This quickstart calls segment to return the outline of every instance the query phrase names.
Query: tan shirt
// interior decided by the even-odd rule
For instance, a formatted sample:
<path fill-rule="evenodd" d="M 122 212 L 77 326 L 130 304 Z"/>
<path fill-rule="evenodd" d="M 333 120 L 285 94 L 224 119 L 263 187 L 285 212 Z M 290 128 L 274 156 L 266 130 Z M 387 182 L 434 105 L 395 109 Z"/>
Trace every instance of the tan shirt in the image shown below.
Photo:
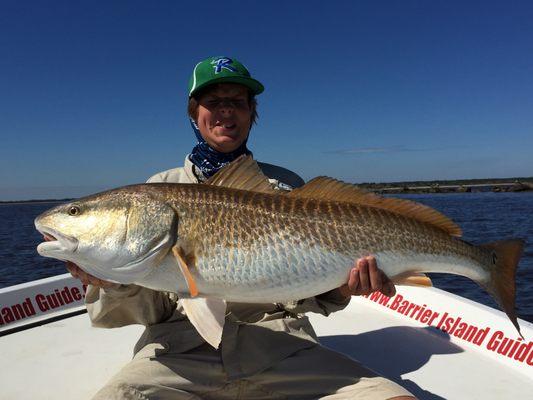
<path fill-rule="evenodd" d="M 223 364 L 230 379 L 240 378 L 260 372 L 296 352 L 316 345 L 316 336 L 307 318 L 302 314 L 311 311 L 325 315 L 346 307 L 349 301 L 335 290 L 315 297 L 286 304 L 258 304 L 228 303 L 227 313 L 220 351 Z M 176 294 L 156 291 L 134 285 L 124 285 L 109 290 L 89 286 L 86 298 L 88 313 L 94 326 L 110 328 L 133 324 L 142 324 L 147 327 L 135 347 L 135 353 L 142 351 L 157 351 L 157 348 L 170 348 L 171 352 L 181 353 L 197 347 L 205 343 L 187 318 L 179 302 Z M 184 166 L 159 173 L 150 178 L 147 182 L 198 183 L 202 177 L 187 157 Z M 259 163 L 260 169 L 282 190 L 303 185 L 303 180 L 293 172 L 270 164 Z"/>

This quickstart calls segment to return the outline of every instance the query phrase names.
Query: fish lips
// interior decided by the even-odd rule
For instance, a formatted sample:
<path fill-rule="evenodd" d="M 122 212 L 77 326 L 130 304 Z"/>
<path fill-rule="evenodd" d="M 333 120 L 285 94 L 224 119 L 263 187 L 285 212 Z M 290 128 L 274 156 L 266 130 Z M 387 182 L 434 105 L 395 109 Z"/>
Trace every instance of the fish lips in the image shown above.
<path fill-rule="evenodd" d="M 76 238 L 64 234 L 52 228 L 42 226 L 37 223 L 35 225 L 37 230 L 45 237 L 45 242 L 41 243 L 37 246 L 37 251 L 41 256 L 50 257 L 66 260 L 65 256 L 73 253 L 77 250 L 79 242 Z"/>

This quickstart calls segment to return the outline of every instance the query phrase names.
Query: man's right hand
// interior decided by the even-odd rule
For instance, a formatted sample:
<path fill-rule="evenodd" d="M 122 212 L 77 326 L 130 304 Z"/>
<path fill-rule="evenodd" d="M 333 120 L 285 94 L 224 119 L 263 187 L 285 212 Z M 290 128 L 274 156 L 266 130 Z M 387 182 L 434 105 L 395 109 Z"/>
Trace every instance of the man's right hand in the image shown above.
<path fill-rule="evenodd" d="M 66 262 L 66 267 L 73 277 L 79 279 L 83 284 L 87 285 L 91 285 L 102 288 L 110 288 L 118 285 L 118 284 L 100 279 L 93 276 L 87 273 L 75 264 L 69 261 Z"/>

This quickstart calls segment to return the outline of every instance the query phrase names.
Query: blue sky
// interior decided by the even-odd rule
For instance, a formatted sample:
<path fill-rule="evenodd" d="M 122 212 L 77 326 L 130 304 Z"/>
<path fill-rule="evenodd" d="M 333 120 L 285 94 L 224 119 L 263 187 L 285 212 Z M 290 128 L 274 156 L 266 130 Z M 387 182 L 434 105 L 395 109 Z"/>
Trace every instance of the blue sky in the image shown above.
<path fill-rule="evenodd" d="M 351 182 L 533 176 L 533 6 L 530 2 L 320 1 L 211 1 L 193 2 L 165 1 L 3 1 L 0 10 L 0 200 L 80 196 L 99 190 L 143 181 L 158 171 L 180 166 L 195 142 L 186 117 L 186 90 L 190 73 L 197 61 L 212 55 L 230 55 L 242 61 L 267 88 L 259 98 L 259 123 L 252 132 L 249 144 L 257 159 L 286 166 L 308 179 L 318 175 L 328 175 Z"/>

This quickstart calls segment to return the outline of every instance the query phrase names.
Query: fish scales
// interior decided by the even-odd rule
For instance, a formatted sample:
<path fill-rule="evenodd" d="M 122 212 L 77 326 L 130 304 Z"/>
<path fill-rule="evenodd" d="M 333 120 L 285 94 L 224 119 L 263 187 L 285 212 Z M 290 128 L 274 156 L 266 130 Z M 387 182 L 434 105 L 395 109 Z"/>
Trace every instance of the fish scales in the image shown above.
<path fill-rule="evenodd" d="M 193 271 L 199 283 L 207 291 L 221 292 L 235 286 L 245 289 L 254 288 L 254 294 L 276 290 L 283 292 L 289 289 L 312 290 L 304 287 L 320 279 L 327 285 L 345 282 L 349 270 L 354 259 L 372 253 L 376 255 L 385 254 L 380 266 L 390 276 L 398 275 L 404 271 L 395 269 L 396 264 L 408 263 L 410 255 L 425 254 L 439 258 L 430 262 L 436 263 L 447 257 L 473 259 L 481 264 L 484 260 L 483 254 L 478 249 L 452 237 L 430 225 L 387 211 L 365 206 L 259 193 L 202 185 L 187 185 L 179 188 L 180 193 L 169 193 L 168 201 L 173 202 L 179 197 L 176 207 L 181 207 L 183 214 L 180 219 L 178 237 L 183 238 L 193 237 L 196 241 L 197 261 Z M 250 300 L 250 294 L 243 294 L 238 300 Z M 426 265 L 419 270 L 428 272 L 431 268 Z M 193 232 L 200 227 L 203 233 Z M 420 261 L 415 256 L 413 262 Z M 171 192 L 177 188 L 170 187 Z"/>

